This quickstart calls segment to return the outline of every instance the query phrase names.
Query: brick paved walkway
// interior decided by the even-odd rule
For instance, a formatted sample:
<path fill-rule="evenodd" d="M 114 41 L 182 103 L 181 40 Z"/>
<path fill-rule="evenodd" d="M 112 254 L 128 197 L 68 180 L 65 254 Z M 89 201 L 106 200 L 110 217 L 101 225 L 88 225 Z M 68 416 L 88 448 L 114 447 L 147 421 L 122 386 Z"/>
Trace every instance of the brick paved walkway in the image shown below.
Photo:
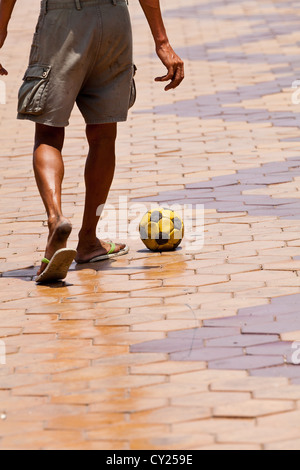
<path fill-rule="evenodd" d="M 294 363 L 292 343 L 300 339 L 299 300 L 300 291 L 299 184 L 300 177 L 299 106 L 292 103 L 292 84 L 299 76 L 300 15 L 297 2 L 245 0 L 236 1 L 176 0 L 163 2 L 167 24 L 174 45 L 186 61 L 187 80 L 178 93 L 165 94 L 151 79 L 162 71 L 154 55 L 152 42 L 137 2 L 131 1 L 136 41 L 135 56 L 138 67 L 138 100 L 127 124 L 120 125 L 118 150 L 119 164 L 109 203 L 116 204 L 120 195 L 139 202 L 180 203 L 200 203 L 205 205 L 205 246 L 196 253 L 147 254 L 141 242 L 130 241 L 131 255 L 118 261 L 72 269 L 66 285 L 36 287 L 32 280 L 44 250 L 46 236 L 45 215 L 35 186 L 31 165 L 33 125 L 15 120 L 16 93 L 25 68 L 39 1 L 19 2 L 11 26 L 11 35 L 1 56 L 11 75 L 7 84 L 8 104 L 0 106 L 1 145 L 0 204 L 1 223 L 0 246 L 0 337 L 6 347 L 6 365 L 1 364 L 3 348 L 0 342 L 0 449 L 8 449 L 291 449 L 300 450 L 300 368 Z M 75 221 L 71 244 L 74 248 L 83 208 L 83 172 L 86 150 L 83 121 L 75 110 L 65 146 L 66 176 L 64 187 L 64 211 Z"/>

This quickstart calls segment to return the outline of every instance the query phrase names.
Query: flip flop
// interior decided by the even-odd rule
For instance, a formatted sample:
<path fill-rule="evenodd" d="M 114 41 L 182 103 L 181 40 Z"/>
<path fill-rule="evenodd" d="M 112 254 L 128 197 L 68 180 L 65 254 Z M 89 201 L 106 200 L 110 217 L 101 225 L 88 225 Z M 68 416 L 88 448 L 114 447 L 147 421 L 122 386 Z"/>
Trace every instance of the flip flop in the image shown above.
<path fill-rule="evenodd" d="M 66 249 L 59 249 L 49 261 L 46 257 L 41 262 L 47 264 L 47 268 L 35 279 L 36 283 L 54 282 L 65 279 L 69 270 L 69 269 L 77 254 L 76 250 Z"/>
<path fill-rule="evenodd" d="M 95 257 L 88 261 L 84 262 L 85 263 L 93 263 L 119 257 L 125 255 L 129 252 L 129 247 L 127 246 L 123 249 L 118 252 L 114 253 L 114 252 L 116 248 L 116 244 L 112 242 L 108 242 L 111 246 L 111 248 L 107 254 Z"/>

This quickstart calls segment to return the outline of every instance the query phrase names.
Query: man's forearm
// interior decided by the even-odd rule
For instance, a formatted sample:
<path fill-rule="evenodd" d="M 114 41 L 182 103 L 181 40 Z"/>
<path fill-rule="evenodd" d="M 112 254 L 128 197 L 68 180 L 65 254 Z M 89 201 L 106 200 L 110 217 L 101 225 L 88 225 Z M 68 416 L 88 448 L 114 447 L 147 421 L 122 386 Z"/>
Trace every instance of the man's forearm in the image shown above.
<path fill-rule="evenodd" d="M 154 81 L 162 82 L 171 81 L 165 88 L 166 91 L 177 88 L 184 78 L 184 64 L 180 57 L 175 53 L 169 42 L 163 20 L 160 5 L 160 0 L 139 0 L 144 12 L 151 29 L 152 34 L 156 45 L 156 51 L 159 58 L 166 67 L 168 71 L 167 75 L 161 77 L 157 77 Z"/>
<path fill-rule="evenodd" d="M 5 31 L 7 28 L 14 6 L 16 2 L 16 0 L 0 0 L 0 30 Z"/>
<path fill-rule="evenodd" d="M 164 44 L 168 43 L 168 39 L 164 24 L 162 17 L 160 5 L 160 0 L 139 0 L 144 12 L 147 19 L 157 48 L 158 48 Z"/>

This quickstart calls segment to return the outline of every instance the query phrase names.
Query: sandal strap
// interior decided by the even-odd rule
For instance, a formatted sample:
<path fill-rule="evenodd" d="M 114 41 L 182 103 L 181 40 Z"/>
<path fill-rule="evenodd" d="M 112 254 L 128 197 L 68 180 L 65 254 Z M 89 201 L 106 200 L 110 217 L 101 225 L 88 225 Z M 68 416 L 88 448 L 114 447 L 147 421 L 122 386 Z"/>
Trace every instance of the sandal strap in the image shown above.
<path fill-rule="evenodd" d="M 111 248 L 109 252 L 107 254 L 109 255 L 114 253 L 116 248 L 116 246 L 114 242 L 110 242 Z"/>
<path fill-rule="evenodd" d="M 43 258 L 41 262 L 47 264 L 51 263 L 49 262 L 51 261 L 46 258 Z"/>

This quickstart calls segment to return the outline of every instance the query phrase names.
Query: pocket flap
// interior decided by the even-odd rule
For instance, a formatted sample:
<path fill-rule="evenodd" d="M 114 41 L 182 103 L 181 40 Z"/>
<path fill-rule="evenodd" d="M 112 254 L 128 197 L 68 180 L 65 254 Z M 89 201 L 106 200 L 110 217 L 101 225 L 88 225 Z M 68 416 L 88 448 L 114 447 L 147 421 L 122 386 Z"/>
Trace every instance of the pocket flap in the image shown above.
<path fill-rule="evenodd" d="M 23 80 L 40 79 L 46 79 L 49 75 L 51 70 L 51 66 L 45 66 L 36 64 L 34 65 L 30 65 L 26 71 L 25 76 L 24 74 Z"/>

